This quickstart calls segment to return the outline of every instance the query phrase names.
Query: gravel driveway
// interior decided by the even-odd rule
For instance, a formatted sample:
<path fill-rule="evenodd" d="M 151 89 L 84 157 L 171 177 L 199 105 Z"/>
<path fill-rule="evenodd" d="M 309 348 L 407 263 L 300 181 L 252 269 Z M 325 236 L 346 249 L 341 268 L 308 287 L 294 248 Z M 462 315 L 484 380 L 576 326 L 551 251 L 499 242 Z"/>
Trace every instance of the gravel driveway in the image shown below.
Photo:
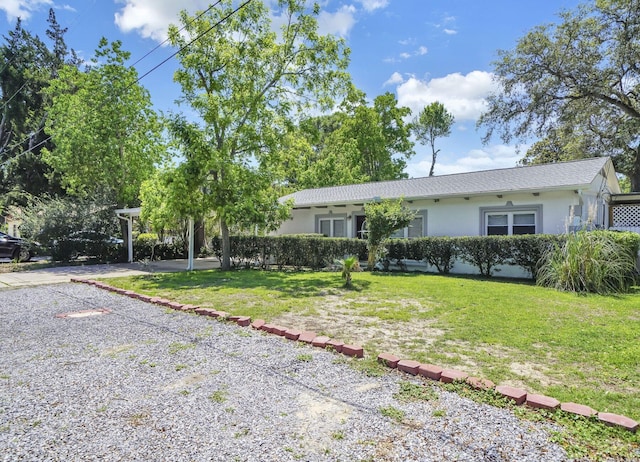
<path fill-rule="evenodd" d="M 393 398 L 403 380 L 422 381 L 394 372 L 372 378 L 350 368 L 346 357 L 210 318 L 171 311 L 82 284 L 62 284 L 0 291 L 0 460 L 60 461 L 361 461 L 566 461 L 563 450 L 549 441 L 548 426 L 519 420 L 506 410 L 478 404 L 434 387 L 434 400 L 407 403 Z M 105 307 L 112 313 L 94 316 L 57 318 L 57 314 Z M 404 420 L 384 416 L 381 407 L 393 414 L 404 410 Z"/>

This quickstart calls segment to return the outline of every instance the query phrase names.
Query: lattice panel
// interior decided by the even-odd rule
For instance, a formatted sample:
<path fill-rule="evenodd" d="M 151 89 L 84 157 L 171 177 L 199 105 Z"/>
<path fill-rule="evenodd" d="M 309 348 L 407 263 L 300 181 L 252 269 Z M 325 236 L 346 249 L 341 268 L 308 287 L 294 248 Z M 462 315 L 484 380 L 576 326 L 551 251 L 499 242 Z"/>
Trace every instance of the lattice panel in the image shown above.
<path fill-rule="evenodd" d="M 613 227 L 640 227 L 640 205 L 617 205 L 612 208 L 613 216 Z"/>

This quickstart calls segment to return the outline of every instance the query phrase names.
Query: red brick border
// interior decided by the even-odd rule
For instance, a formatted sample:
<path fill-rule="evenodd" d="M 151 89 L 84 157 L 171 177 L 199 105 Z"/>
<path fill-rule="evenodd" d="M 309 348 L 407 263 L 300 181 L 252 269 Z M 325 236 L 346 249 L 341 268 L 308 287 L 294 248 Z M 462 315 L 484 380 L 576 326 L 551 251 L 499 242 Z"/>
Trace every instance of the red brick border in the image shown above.
<path fill-rule="evenodd" d="M 586 417 L 597 416 L 598 420 L 607 425 L 620 427 L 635 433 L 639 426 L 638 422 L 626 416 L 610 413 L 598 412 L 588 406 L 571 402 L 561 403 L 556 398 L 535 394 L 529 394 L 524 390 L 506 385 L 495 386 L 491 380 L 475 377 L 471 377 L 465 372 L 452 369 L 446 369 L 430 364 L 424 364 L 411 360 L 402 360 L 390 353 L 380 353 L 377 359 L 380 363 L 413 375 L 418 375 L 446 383 L 463 380 L 473 388 L 483 390 L 495 389 L 498 394 L 514 401 L 518 406 L 525 403 L 532 408 L 551 410 L 560 408 L 562 411 Z M 348 345 L 325 336 L 317 336 L 316 332 L 308 331 L 303 332 L 267 323 L 260 318 L 252 322 L 249 316 L 230 315 L 225 312 L 172 301 L 165 298 L 148 296 L 112 286 L 103 282 L 72 277 L 69 281 L 93 285 L 98 288 L 120 294 L 146 302 L 186 312 L 193 312 L 197 314 L 232 321 L 243 327 L 250 326 L 254 329 L 261 330 L 322 348 L 331 347 L 345 355 L 360 358 L 365 357 L 362 346 Z M 98 309 L 58 314 L 54 316 L 60 318 L 72 317 L 76 313 L 80 318 L 84 313 L 100 314 L 106 314 L 112 312 L 107 309 Z"/>

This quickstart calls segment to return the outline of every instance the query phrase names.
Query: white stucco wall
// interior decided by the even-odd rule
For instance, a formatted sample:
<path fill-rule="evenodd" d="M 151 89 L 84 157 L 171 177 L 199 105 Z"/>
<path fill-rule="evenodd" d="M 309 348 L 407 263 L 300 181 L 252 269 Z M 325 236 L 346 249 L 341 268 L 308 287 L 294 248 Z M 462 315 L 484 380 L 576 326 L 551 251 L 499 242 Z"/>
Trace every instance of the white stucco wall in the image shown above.
<path fill-rule="evenodd" d="M 515 211 L 520 207 L 538 211 L 537 233 L 552 234 L 563 234 L 573 226 L 582 226 L 593 218 L 595 226 L 604 226 L 607 214 L 602 197 L 602 183 L 598 185 L 595 181 L 591 188 L 580 190 L 568 190 L 541 192 L 537 194 L 527 193 L 499 194 L 471 197 L 467 199 L 460 197 L 438 199 L 416 200 L 406 204 L 413 210 L 422 211 L 426 219 L 426 236 L 477 236 L 483 234 L 483 210 L 508 210 Z M 291 218 L 285 221 L 275 234 L 297 234 L 318 232 L 317 222 L 318 216 L 347 216 L 346 227 L 347 237 L 356 237 L 356 215 L 364 215 L 364 205 L 348 205 L 343 207 L 329 206 L 293 210 Z M 504 265 L 496 269 L 495 276 L 528 278 L 530 274 L 519 267 Z M 451 273 L 464 274 L 479 274 L 477 267 L 458 260 Z M 437 272 L 422 262 L 407 261 L 409 271 L 420 271 Z M 596 217 L 589 216 L 595 209 Z M 577 217 L 572 217 L 572 213 L 576 213 Z"/>
<path fill-rule="evenodd" d="M 488 208 L 499 210 L 516 210 L 520 207 L 537 208 L 542 211 L 538 221 L 538 233 L 559 234 L 565 232 L 569 224 L 570 206 L 579 206 L 586 220 L 588 203 L 595 200 L 595 193 L 587 192 L 579 194 L 571 190 L 567 191 L 542 192 L 537 195 L 529 193 L 507 194 L 473 197 L 466 199 L 462 197 L 413 201 L 407 204 L 413 210 L 426 211 L 427 222 L 426 229 L 426 236 L 476 236 L 482 234 L 481 227 L 482 218 L 481 209 Z M 356 214 L 364 214 L 363 206 L 349 205 L 345 207 L 328 206 L 324 208 L 293 209 L 290 219 L 285 221 L 275 234 L 296 234 L 317 232 L 317 216 L 347 215 L 346 228 L 348 237 L 355 237 Z"/>

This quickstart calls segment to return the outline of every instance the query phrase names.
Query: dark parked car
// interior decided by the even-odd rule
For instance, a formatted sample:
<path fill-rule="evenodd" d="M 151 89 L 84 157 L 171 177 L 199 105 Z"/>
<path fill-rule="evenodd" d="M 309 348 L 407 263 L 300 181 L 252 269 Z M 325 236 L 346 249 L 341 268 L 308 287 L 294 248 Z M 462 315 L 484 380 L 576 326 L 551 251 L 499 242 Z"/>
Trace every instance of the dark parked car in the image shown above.
<path fill-rule="evenodd" d="M 28 242 L 20 238 L 14 237 L 4 233 L 0 232 L 0 258 L 8 258 L 22 262 L 30 261 L 32 255 L 30 246 Z"/>
<path fill-rule="evenodd" d="M 50 245 L 53 256 L 55 260 L 72 260 L 82 256 L 103 258 L 117 250 L 123 243 L 122 239 L 111 236 L 107 234 L 95 231 L 76 231 L 59 240 L 54 240 Z"/>

